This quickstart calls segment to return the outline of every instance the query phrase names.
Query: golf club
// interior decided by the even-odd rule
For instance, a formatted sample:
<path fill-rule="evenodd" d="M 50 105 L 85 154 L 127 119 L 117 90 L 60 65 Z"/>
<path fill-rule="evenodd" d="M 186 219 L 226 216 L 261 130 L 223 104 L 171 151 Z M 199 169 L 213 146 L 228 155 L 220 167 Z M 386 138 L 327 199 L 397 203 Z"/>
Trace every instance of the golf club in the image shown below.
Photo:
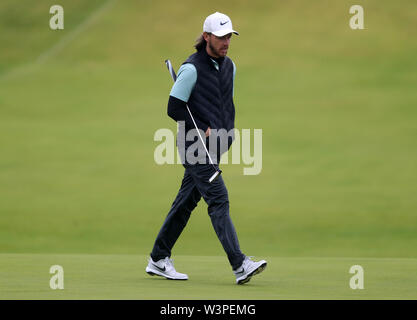
<path fill-rule="evenodd" d="M 207 155 L 211 164 L 215 170 L 215 173 L 210 177 L 209 182 L 210 183 L 216 179 L 221 173 L 222 171 L 218 168 L 216 168 L 208 151 L 204 141 L 196 124 L 194 119 L 188 106 L 186 103 L 186 107 L 196 129 L 199 137 L 203 145 Z M 177 77 L 176 76 L 175 72 L 169 59 L 168 59 L 164 61 L 175 83 Z"/>

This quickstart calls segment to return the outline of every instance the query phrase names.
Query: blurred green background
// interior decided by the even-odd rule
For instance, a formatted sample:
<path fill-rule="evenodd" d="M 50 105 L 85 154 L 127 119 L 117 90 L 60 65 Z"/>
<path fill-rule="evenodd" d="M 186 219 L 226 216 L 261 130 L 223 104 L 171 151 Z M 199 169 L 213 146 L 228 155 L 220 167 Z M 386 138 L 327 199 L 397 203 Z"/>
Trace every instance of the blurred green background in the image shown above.
<path fill-rule="evenodd" d="M 165 113 L 172 81 L 163 62 L 169 57 L 176 68 L 193 52 L 194 39 L 200 34 L 205 16 L 217 11 L 228 13 L 241 36 L 233 36 L 229 53 L 237 67 L 235 87 L 236 128 L 263 129 L 263 171 L 257 176 L 243 176 L 244 165 L 223 165 L 224 179 L 229 191 L 232 218 L 237 230 L 242 249 L 247 255 L 288 257 L 417 257 L 417 141 L 416 108 L 417 59 L 417 3 L 413 1 L 298 1 L 144 1 L 18 0 L 1 0 L 0 6 L 0 253 L 57 253 L 148 254 L 179 187 L 183 173 L 182 165 L 157 165 L 154 161 L 154 151 L 159 142 L 153 140 L 154 132 L 160 128 L 176 129 L 176 124 Z M 212 228 L 205 203 L 201 201 L 173 251 L 174 255 L 223 255 L 223 250 Z M 55 4 L 63 5 L 65 12 L 65 29 L 53 31 L 49 27 L 49 7 Z M 354 4 L 364 5 L 365 30 L 349 29 L 349 7 Z"/>

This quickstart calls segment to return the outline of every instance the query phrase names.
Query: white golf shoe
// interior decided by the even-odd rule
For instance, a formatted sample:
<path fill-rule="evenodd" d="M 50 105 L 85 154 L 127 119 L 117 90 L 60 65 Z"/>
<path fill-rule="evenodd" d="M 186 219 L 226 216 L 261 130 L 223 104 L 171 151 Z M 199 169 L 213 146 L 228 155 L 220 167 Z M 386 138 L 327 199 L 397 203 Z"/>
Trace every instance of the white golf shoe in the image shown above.
<path fill-rule="evenodd" d="M 164 258 L 166 259 L 162 259 L 156 262 L 153 261 L 152 258 L 149 258 L 149 262 L 147 267 L 146 268 L 146 272 L 152 276 L 156 275 L 164 277 L 168 279 L 175 280 L 188 280 L 188 275 L 180 273 L 178 273 L 175 269 L 173 264 L 173 260 L 168 257 Z"/>
<path fill-rule="evenodd" d="M 262 272 L 266 267 L 268 263 L 264 260 L 256 261 L 252 261 L 250 257 L 245 257 L 245 258 L 242 264 L 238 269 L 234 270 L 234 273 L 236 277 L 236 283 L 238 284 L 242 284 L 246 283 L 250 281 L 251 277 Z"/>

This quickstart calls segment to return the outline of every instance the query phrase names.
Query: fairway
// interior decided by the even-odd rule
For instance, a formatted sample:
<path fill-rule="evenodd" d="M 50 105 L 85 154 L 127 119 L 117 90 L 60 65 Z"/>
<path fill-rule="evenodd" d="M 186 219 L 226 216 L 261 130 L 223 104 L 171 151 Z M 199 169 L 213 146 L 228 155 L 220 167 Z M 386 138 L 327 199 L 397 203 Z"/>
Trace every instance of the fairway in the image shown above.
<path fill-rule="evenodd" d="M 1 0 L 0 8 L 0 299 L 417 299 L 417 124 L 417 40 L 416 1 L 369 0 L 364 3 L 365 30 L 352 30 L 349 26 L 351 1 L 307 0 L 291 1 L 181 1 L 93 0 L 89 1 Z M 167 116 L 167 104 L 172 81 L 163 61 L 170 58 L 176 71 L 193 51 L 193 43 L 201 31 L 204 18 L 215 11 L 227 12 L 240 36 L 232 35 L 228 56 L 237 64 L 234 94 L 237 130 L 250 129 L 252 142 L 254 129 L 262 129 L 262 171 L 257 175 L 244 175 L 244 169 L 252 166 L 245 162 L 221 165 L 230 203 L 230 213 L 244 254 L 269 261 L 267 269 L 244 286 L 235 286 L 235 278 L 207 213 L 207 204 L 201 200 L 176 244 L 172 256 L 178 271 L 189 274 L 190 281 L 176 282 L 148 276 L 144 270 L 156 236 L 179 189 L 185 169 L 179 164 L 158 165 L 154 158 L 155 149 L 162 142 L 153 139 L 158 129 L 168 129 L 175 133 L 178 125 Z M 57 2 L 65 8 L 65 30 L 51 30 L 49 8 Z M 65 269 L 65 290 L 50 290 L 49 267 L 58 264 Z M 351 290 L 349 268 L 360 264 L 364 270 L 364 290 Z"/>
<path fill-rule="evenodd" d="M 417 299 L 415 284 L 417 280 L 417 259 L 337 258 L 289 258 L 267 257 L 269 265 L 263 273 L 252 278 L 250 283 L 239 286 L 234 283 L 235 279 L 224 257 L 208 256 L 177 256 L 174 262 L 178 269 L 188 273 L 190 279 L 186 281 L 173 281 L 147 275 L 144 270 L 147 263 L 147 256 L 125 255 L 75 255 L 31 254 L 0 254 L 0 262 L 8 261 L 7 265 L 0 263 L 1 283 L 0 299 L 137 299 L 141 300 L 162 299 L 175 300 L 179 299 L 194 300 L 198 299 L 217 300 L 243 299 L 247 300 L 268 299 L 272 300 L 279 299 Z M 51 290 L 48 283 L 53 274 L 49 274 L 49 267 L 58 264 L 64 268 L 64 289 Z M 364 270 L 364 290 L 352 290 L 349 285 L 349 280 L 353 275 L 348 272 L 352 265 L 361 265 Z"/>

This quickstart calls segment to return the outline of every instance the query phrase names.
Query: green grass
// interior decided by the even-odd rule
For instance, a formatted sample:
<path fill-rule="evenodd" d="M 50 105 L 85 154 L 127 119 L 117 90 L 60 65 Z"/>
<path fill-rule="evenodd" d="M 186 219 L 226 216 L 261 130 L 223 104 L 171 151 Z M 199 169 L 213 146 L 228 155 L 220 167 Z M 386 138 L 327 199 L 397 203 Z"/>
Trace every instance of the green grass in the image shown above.
<path fill-rule="evenodd" d="M 172 281 L 159 277 L 151 277 L 144 272 L 148 257 L 139 255 L 64 255 L 42 254 L 0 254 L 0 261 L 8 260 L 7 265 L 0 263 L 0 270 L 2 275 L 0 299 L 137 299 L 141 300 L 166 299 L 182 299 L 187 300 L 206 299 L 210 300 L 237 299 L 253 300 L 262 299 L 270 300 L 289 299 L 416 299 L 417 295 L 415 290 L 417 259 L 331 258 L 287 258 L 267 257 L 269 265 L 263 273 L 252 278 L 250 282 L 241 286 L 236 285 L 234 276 L 225 258 L 216 256 L 177 256 L 175 262 L 177 269 L 189 275 L 189 281 Z M 64 289 L 52 290 L 49 286 L 50 278 L 54 275 L 49 273 L 50 266 L 60 264 L 64 270 Z M 349 273 L 350 267 L 359 264 L 364 268 L 364 289 L 351 289 L 349 285 L 350 278 L 354 275 Z"/>
<path fill-rule="evenodd" d="M 354 31 L 348 27 L 350 1 L 336 1 L 212 1 L 205 3 L 188 0 L 175 3 L 167 1 L 69 1 L 62 3 L 65 11 L 65 31 L 49 30 L 49 7 L 56 2 L 40 0 L 34 5 L 28 1 L 3 0 L 0 5 L 0 175 L 0 254 L 73 254 L 100 255 L 123 255 L 129 261 L 138 261 L 130 272 L 142 284 L 139 255 L 147 255 L 179 187 L 183 172 L 182 165 L 157 166 L 152 155 L 159 142 L 152 141 L 155 131 L 161 128 L 176 130 L 176 125 L 166 114 L 166 106 L 172 82 L 163 61 L 170 57 L 176 69 L 193 52 L 192 45 L 200 31 L 204 17 L 215 11 L 228 13 L 241 36 L 233 37 L 229 54 L 237 66 L 235 89 L 236 128 L 263 129 L 263 162 L 261 175 L 243 176 L 244 164 L 223 166 L 223 176 L 229 191 L 231 213 L 243 252 L 248 255 L 272 257 L 271 269 L 251 287 L 255 297 L 271 298 L 305 296 L 301 282 L 290 282 L 291 274 L 280 274 L 281 257 L 353 257 L 399 259 L 417 257 L 417 199 L 414 194 L 417 183 L 416 71 L 417 27 L 413 14 L 417 9 L 415 1 L 402 1 L 401 6 L 387 1 L 367 1 L 364 5 L 366 30 Z M 172 253 L 194 262 L 194 256 L 222 256 L 223 250 L 212 228 L 205 203 L 201 201 Z M 394 292 L 407 296 L 411 275 L 398 270 L 398 282 L 391 280 L 393 291 L 375 285 L 371 296 L 387 297 Z M 255 286 L 261 284 L 278 282 L 269 295 L 256 294 Z M 223 260 L 224 273 L 217 283 L 232 284 L 233 278 Z M 12 269 L 16 266 L 2 255 L 1 268 Z M 202 281 L 196 290 L 205 298 L 204 288 L 215 284 Z M 196 259 L 195 272 L 203 276 L 205 266 Z M 324 259 L 320 267 L 334 268 L 333 259 Z M 310 269 L 306 267 L 299 276 L 308 283 Z M 69 286 L 66 293 L 52 293 L 48 288 L 38 294 L 70 294 Z M 167 282 L 142 279 L 165 286 Z M 306 296 L 314 297 L 314 285 Z M 345 265 L 341 277 L 348 277 Z M 326 290 L 322 297 L 332 297 Z"/>

